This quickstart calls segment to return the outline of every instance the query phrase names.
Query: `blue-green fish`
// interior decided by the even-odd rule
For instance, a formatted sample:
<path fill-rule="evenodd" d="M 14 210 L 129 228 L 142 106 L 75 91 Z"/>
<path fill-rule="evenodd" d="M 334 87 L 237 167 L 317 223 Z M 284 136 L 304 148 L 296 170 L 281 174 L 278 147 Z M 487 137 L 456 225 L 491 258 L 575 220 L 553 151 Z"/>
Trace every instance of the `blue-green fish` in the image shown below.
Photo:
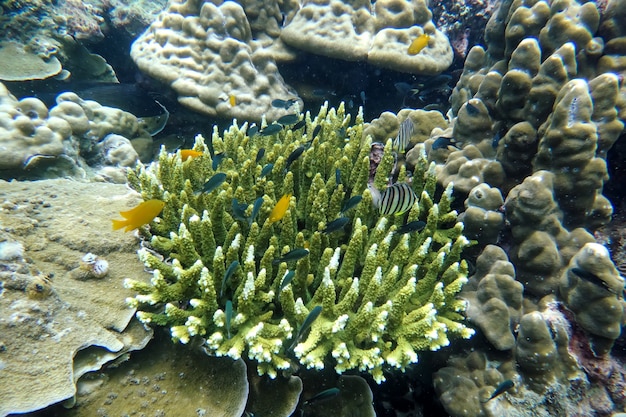
<path fill-rule="evenodd" d="M 259 127 L 255 124 L 250 127 L 249 127 L 247 131 L 247 135 L 251 138 L 255 136 L 259 131 Z"/>
<path fill-rule="evenodd" d="M 235 261 L 232 262 L 226 270 L 221 284 L 220 295 L 220 297 L 222 297 L 226 286 L 229 280 L 238 266 L 239 266 L 239 262 L 235 260 Z"/>
<path fill-rule="evenodd" d="M 313 139 L 318 135 L 322 128 L 322 126 L 321 125 L 317 125 L 314 129 L 312 134 L 311 137 Z"/>
<path fill-rule="evenodd" d="M 417 197 L 411 187 L 407 183 L 401 182 L 388 187 L 381 193 L 380 198 L 379 212 L 383 215 L 393 214 L 398 215 L 402 214 L 409 210 L 417 200 Z"/>
<path fill-rule="evenodd" d="M 327 222 L 326 228 L 321 232 L 327 234 L 343 229 L 345 226 L 350 220 L 348 217 L 340 217 L 328 223 Z"/>
<path fill-rule="evenodd" d="M 359 204 L 359 203 L 362 199 L 362 195 L 355 195 L 357 196 L 352 196 L 343 206 L 341 210 L 342 214 L 343 213 L 349 210 Z"/>
<path fill-rule="evenodd" d="M 307 316 L 301 326 L 296 336 L 286 351 L 291 351 L 299 342 L 311 326 L 316 319 L 318 318 L 322 311 L 322 307 L 318 305 L 313 308 Z"/>
<path fill-rule="evenodd" d="M 265 148 L 260 148 L 257 153 L 255 158 L 255 162 L 257 163 L 264 157 L 265 153 Z"/>
<path fill-rule="evenodd" d="M 213 156 L 212 161 L 212 169 L 215 171 L 226 156 L 224 152 L 220 153 Z"/>
<path fill-rule="evenodd" d="M 287 171 L 292 163 L 299 157 L 301 156 L 305 149 L 305 147 L 304 146 L 300 146 L 293 151 L 291 153 L 288 157 L 286 162 L 286 166 L 285 170 Z"/>
<path fill-rule="evenodd" d="M 412 232 L 419 231 L 423 230 L 426 225 L 427 224 L 423 221 L 412 221 L 408 223 L 403 225 L 399 228 L 397 229 L 397 233 L 400 234 L 410 233 Z"/>
<path fill-rule="evenodd" d="M 260 135 L 265 136 L 267 136 L 279 133 L 283 128 L 283 126 L 277 123 L 273 123 L 260 130 Z"/>
<path fill-rule="evenodd" d="M 288 109 L 292 106 L 298 101 L 294 99 L 283 100 L 281 99 L 274 99 L 271 103 L 272 107 L 279 108 Z"/>
<path fill-rule="evenodd" d="M 251 225 L 258 214 L 262 205 L 264 201 L 262 197 L 258 197 L 253 204 L 253 208 L 250 216 L 248 220 L 249 225 Z"/>
<path fill-rule="evenodd" d="M 282 263 L 280 262 L 285 262 L 296 261 L 308 255 L 309 251 L 306 249 L 301 248 L 297 248 L 290 251 L 286 253 L 282 256 L 273 260 L 272 264 L 276 265 Z"/>
<path fill-rule="evenodd" d="M 299 120 L 299 115 L 297 114 L 288 114 L 281 117 L 277 120 L 276 119 L 276 123 L 283 125 L 292 125 L 298 122 Z"/>
<path fill-rule="evenodd" d="M 341 391 L 337 388 L 329 388 L 318 393 L 312 397 L 308 399 L 303 402 L 303 405 L 310 405 L 316 402 L 333 398 L 339 395 Z"/>
<path fill-rule="evenodd" d="M 227 332 L 227 338 L 230 339 L 231 337 L 230 328 L 231 330 L 231 322 L 233 314 L 233 308 L 231 299 L 226 301 L 225 310 L 225 324 Z"/>
<path fill-rule="evenodd" d="M 291 128 L 292 131 L 298 130 L 305 126 L 306 125 L 306 121 L 304 119 L 302 120 L 301 120 L 293 126 Z"/>
<path fill-rule="evenodd" d="M 514 387 L 514 383 L 512 380 L 508 379 L 499 384 L 489 398 L 481 401 L 481 402 L 485 403 L 498 396 L 505 392 Z"/>
<path fill-rule="evenodd" d="M 203 188 L 203 192 L 207 193 L 211 193 L 212 191 L 216 189 L 225 181 L 227 177 L 225 173 L 217 173 L 211 177 L 204 185 Z"/>
<path fill-rule="evenodd" d="M 341 184 L 341 173 L 339 168 L 338 167 L 335 171 L 335 175 L 336 185 Z"/>
<path fill-rule="evenodd" d="M 284 276 L 279 287 L 279 288 L 278 292 L 282 291 L 293 279 L 295 275 L 295 270 L 288 270 Z"/>
<path fill-rule="evenodd" d="M 262 169 L 260 174 L 260 178 L 262 178 L 269 174 L 272 170 L 274 166 L 275 165 L 271 163 L 267 163 Z"/>
<path fill-rule="evenodd" d="M 245 214 L 246 209 L 247 211 L 248 205 L 244 203 L 238 203 L 238 200 L 234 197 L 232 203 L 232 208 L 233 214 L 235 218 L 242 221 L 246 221 L 247 219 L 246 215 Z"/>

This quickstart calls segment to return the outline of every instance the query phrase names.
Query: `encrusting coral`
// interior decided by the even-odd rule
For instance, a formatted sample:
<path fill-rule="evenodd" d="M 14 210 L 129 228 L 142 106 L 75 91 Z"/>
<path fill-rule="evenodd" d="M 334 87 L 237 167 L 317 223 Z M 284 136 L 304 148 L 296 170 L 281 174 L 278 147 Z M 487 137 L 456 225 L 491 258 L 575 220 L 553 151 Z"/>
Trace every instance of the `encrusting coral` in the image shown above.
<path fill-rule="evenodd" d="M 449 344 L 449 336 L 470 337 L 474 332 L 462 323 L 465 302 L 455 297 L 467 279 L 467 263 L 459 261 L 461 252 L 469 243 L 451 207 L 451 186 L 436 204 L 433 200 L 436 178 L 424 157 L 416 167 L 412 179 L 402 167 L 397 181 L 408 181 L 419 199 L 405 216 L 379 216 L 368 188 L 371 137 L 363 138 L 362 114 L 351 127 L 342 105 L 336 110 L 323 107 L 314 121 L 306 114 L 306 132 L 322 127 L 316 137 L 302 131 L 283 130 L 278 134 L 249 138 L 246 127 L 233 126 L 221 137 L 216 129 L 211 139 L 212 155 L 224 155 L 213 159 L 200 135 L 193 149 L 203 154 L 182 162 L 180 154 L 161 153 L 157 164 L 129 173 L 129 183 L 147 199 L 162 199 L 166 203 L 160 218 L 141 230 L 149 243 L 138 255 L 153 272 L 152 285 L 130 280 L 125 284 L 140 293 L 128 302 L 142 310 L 137 315 L 143 322 L 170 327 L 173 340 L 183 343 L 202 336 L 207 353 L 218 356 L 247 357 L 257 362 L 258 373 L 276 377 L 278 370 L 289 368 L 294 357 L 305 367 L 321 369 L 331 364 L 339 374 L 352 368 L 371 373 L 377 382 L 384 381 L 383 365 L 401 369 L 418 360 L 418 351 L 435 350 Z M 390 139 L 373 182 L 380 188 L 387 183 L 393 160 Z M 283 195 L 291 196 L 283 218 L 272 222 L 275 204 Z M 211 192 L 203 192 L 203 185 L 219 171 L 227 179 Z M 398 233 L 400 225 L 420 219 L 426 225 L 420 232 Z M 349 218 L 344 230 L 330 232 L 326 226 L 339 217 Z M 342 212 L 345 200 L 362 194 L 361 203 Z"/>

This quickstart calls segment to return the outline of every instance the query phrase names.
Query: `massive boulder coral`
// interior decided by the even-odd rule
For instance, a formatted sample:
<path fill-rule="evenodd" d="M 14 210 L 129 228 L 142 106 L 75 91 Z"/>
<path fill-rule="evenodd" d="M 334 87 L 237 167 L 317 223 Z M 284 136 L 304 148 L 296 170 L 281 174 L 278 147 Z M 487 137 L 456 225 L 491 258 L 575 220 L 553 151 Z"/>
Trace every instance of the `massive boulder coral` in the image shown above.
<path fill-rule="evenodd" d="M 315 0 L 306 2 L 281 33 L 281 39 L 290 46 L 313 53 L 351 61 L 366 61 L 372 64 L 398 71 L 417 74 L 439 74 L 452 64 L 453 52 L 448 39 L 432 22 L 432 15 L 425 0 L 378 0 L 373 5 L 368 1 Z M 414 40 L 424 34 L 428 35 L 427 45 L 418 53 L 412 55 L 407 52 L 409 47 Z"/>
<path fill-rule="evenodd" d="M 0 83 L 0 140 L 3 150 L 0 160 L 0 175 L 4 178 L 42 178 L 59 177 L 67 175 L 86 176 L 86 170 L 90 170 L 90 176 L 97 176 L 115 182 L 125 182 L 125 168 L 136 164 L 139 158 L 138 151 L 145 157 L 152 145 L 152 139 L 137 117 L 121 110 L 101 105 L 95 101 L 83 100 L 74 93 L 67 92 L 57 96 L 57 104 L 49 109 L 40 99 L 29 97 L 18 100 Z M 105 140 L 108 134 L 116 134 L 117 140 Z M 91 167 L 95 168 L 96 172 L 91 172 Z"/>
<path fill-rule="evenodd" d="M 200 0 L 176 0 L 169 3 L 168 7 L 132 45 L 131 56 L 142 72 L 170 86 L 178 95 L 179 103 L 198 112 L 213 116 L 251 120 L 260 120 L 263 115 L 272 121 L 285 113 L 285 109 L 278 109 L 271 106 L 272 99 L 297 99 L 296 94 L 284 82 L 278 71 L 271 52 L 253 42 L 251 29 L 243 8 L 235 2 L 225 2 L 219 6 Z"/>
<path fill-rule="evenodd" d="M 626 322 L 626 303 L 623 298 L 625 282 L 618 272 L 611 260 L 607 249 L 603 246 L 596 243 L 587 243 L 570 261 L 560 280 L 559 291 L 564 300 L 565 305 L 575 314 L 577 323 L 591 335 L 592 350 L 599 355 L 603 355 L 610 351 L 614 341 L 620 336 L 621 328 Z"/>
<path fill-rule="evenodd" d="M 466 281 L 467 265 L 458 258 L 469 242 L 462 234 L 462 224 L 456 222 L 456 212 L 451 210 L 451 188 L 447 189 L 438 203 L 434 201 L 435 174 L 424 159 L 413 172 L 411 187 L 420 200 L 409 210 L 407 221 L 424 221 L 425 227 L 421 232 L 399 233 L 403 217 L 377 215 L 368 186 L 371 138 L 362 138 L 363 123 L 361 114 L 351 127 L 341 105 L 338 110 L 322 108 L 315 120 L 306 114 L 306 133 L 319 126 L 321 130 L 315 138 L 301 131 L 283 131 L 273 135 L 249 137 L 245 128 L 234 125 L 221 137 L 215 129 L 211 141 L 216 155 L 225 155 L 221 161 L 210 156 L 202 137 L 197 137 L 195 149 L 203 155 L 183 162 L 179 154 L 160 153 L 158 163 L 129 175 L 130 183 L 147 199 L 161 199 L 166 202 L 160 219 L 143 232 L 150 244 L 139 256 L 153 272 L 152 285 L 128 280 L 127 285 L 140 294 L 128 301 L 142 310 L 137 315 L 143 322 L 169 327 L 174 340 L 186 343 L 201 337 L 208 353 L 219 356 L 247 357 L 257 363 L 258 372 L 275 378 L 279 370 L 288 369 L 294 359 L 308 368 L 332 367 L 340 373 L 354 368 L 371 373 L 377 382 L 384 380 L 383 365 L 401 369 L 418 360 L 418 352 L 447 346 L 450 336 L 470 337 L 474 332 L 462 323 L 465 302 L 455 297 Z M 374 183 L 387 183 L 389 165 L 385 162 L 379 166 Z M 342 209 L 345 200 L 358 195 L 363 198 L 354 208 Z M 387 142 L 384 161 L 391 159 L 391 141 Z M 206 182 L 219 184 L 216 189 L 203 192 Z M 406 170 L 401 170 L 398 181 L 408 181 Z M 333 229 L 336 220 L 344 223 L 345 229 Z"/>

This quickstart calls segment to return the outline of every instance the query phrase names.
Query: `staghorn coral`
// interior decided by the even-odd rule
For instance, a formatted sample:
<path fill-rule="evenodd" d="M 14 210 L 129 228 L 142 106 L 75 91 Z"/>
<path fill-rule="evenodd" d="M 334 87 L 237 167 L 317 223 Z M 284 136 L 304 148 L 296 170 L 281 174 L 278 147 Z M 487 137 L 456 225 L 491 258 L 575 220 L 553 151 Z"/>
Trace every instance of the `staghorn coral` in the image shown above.
<path fill-rule="evenodd" d="M 210 194 L 200 192 L 206 180 L 215 174 L 203 137 L 196 137 L 195 149 L 205 154 L 183 163 L 179 154 L 160 153 L 158 163 L 129 174 L 130 184 L 147 199 L 158 198 L 166 202 L 160 221 L 143 231 L 152 249 L 138 252 L 143 262 L 154 271 L 151 285 L 129 280 L 125 284 L 140 293 L 128 302 L 142 310 L 137 316 L 145 323 L 169 327 L 173 340 L 188 343 L 195 337 L 203 337 L 206 351 L 216 356 L 247 357 L 257 362 L 257 372 L 275 377 L 279 369 L 288 369 L 294 356 L 306 367 L 321 369 L 330 364 L 339 373 L 352 369 L 370 372 L 378 383 L 384 380 L 383 365 L 401 369 L 418 360 L 418 351 L 438 349 L 449 344 L 449 336 L 470 337 L 474 332 L 462 324 L 465 302 L 455 297 L 467 279 L 467 265 L 458 258 L 468 243 L 451 207 L 451 187 L 446 190 L 438 204 L 433 201 L 436 177 L 424 158 L 414 171 L 412 188 L 420 198 L 408 214 L 407 222 L 420 219 L 427 223 L 422 232 L 399 235 L 394 231 L 404 222 L 401 216 L 383 217 L 376 215 L 368 188 L 370 137 L 363 138 L 362 114 L 351 127 L 342 104 L 337 111 L 323 107 L 314 121 L 306 114 L 307 132 L 320 125 L 322 131 L 313 139 L 299 132 L 283 131 L 276 135 L 248 138 L 245 129 L 234 125 L 221 137 L 215 129 L 211 141 L 216 153 L 226 153 L 217 170 L 226 174 L 227 180 Z M 363 201 L 343 215 L 350 219 L 345 231 L 323 233 L 327 224 L 339 216 L 344 199 L 361 193 Z M 391 165 L 391 141 L 387 141 L 384 158 L 376 173 L 375 184 L 385 184 Z M 267 219 L 281 195 L 291 195 L 285 217 L 273 223 Z M 297 248 L 308 248 L 308 254 L 297 261 L 280 261 L 280 256 Z M 306 335 L 301 325 L 318 305 L 323 309 Z M 298 148 L 302 156 L 288 164 L 286 156 Z M 280 283 L 289 271 L 295 271 L 292 282 L 283 287 Z M 273 169 L 265 178 L 260 175 L 263 165 L 273 163 Z M 244 218 L 232 209 L 242 203 L 247 207 Z M 262 202 L 258 215 L 252 217 L 254 201 Z M 235 271 L 225 280 L 226 269 L 234 263 Z M 400 169 L 399 181 L 408 180 L 406 170 Z M 258 149 L 266 148 L 265 156 L 257 162 Z"/>

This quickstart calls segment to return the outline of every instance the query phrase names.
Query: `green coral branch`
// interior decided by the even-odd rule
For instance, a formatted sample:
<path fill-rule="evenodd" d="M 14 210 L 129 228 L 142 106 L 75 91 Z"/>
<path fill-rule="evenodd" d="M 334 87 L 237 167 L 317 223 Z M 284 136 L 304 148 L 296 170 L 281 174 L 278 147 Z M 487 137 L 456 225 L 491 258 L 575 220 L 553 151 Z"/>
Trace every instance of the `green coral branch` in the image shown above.
<path fill-rule="evenodd" d="M 129 183 L 147 199 L 157 198 L 166 202 L 161 216 L 142 231 L 150 246 L 139 251 L 140 259 L 154 272 L 150 285 L 130 280 L 125 284 L 139 293 L 129 302 L 139 308 L 138 317 L 146 323 L 169 327 L 173 339 L 182 343 L 201 337 L 207 353 L 219 356 L 246 357 L 257 362 L 257 372 L 274 377 L 296 360 L 310 368 L 333 366 L 338 373 L 353 369 L 370 372 L 378 383 L 384 379 L 384 366 L 402 369 L 418 360 L 418 352 L 447 346 L 450 336 L 470 337 L 472 332 L 462 322 L 466 305 L 456 297 L 467 277 L 467 265 L 460 260 L 462 250 L 469 244 L 451 206 L 451 186 L 434 202 L 436 183 L 434 167 L 422 156 L 412 174 L 401 168 L 398 180 L 409 182 L 420 199 L 405 216 L 378 216 L 368 184 L 371 137 L 363 138 L 362 113 L 352 126 L 342 104 L 338 109 L 323 107 L 317 117 L 305 114 L 306 130 L 291 131 L 286 129 L 274 135 L 248 137 L 248 124 L 231 126 L 222 136 L 215 128 L 211 138 L 214 155 L 224 157 L 215 171 L 205 140 L 199 135 L 193 149 L 204 154 L 183 162 L 179 153 L 171 154 L 162 149 L 157 162 L 148 168 L 140 167 L 129 173 Z M 393 163 L 391 141 L 387 142 L 374 182 L 381 187 L 388 182 Z M 209 194 L 203 191 L 204 183 L 218 172 L 226 173 L 226 180 Z M 269 220 L 275 206 L 284 194 L 292 195 L 282 218 Z M 418 220 L 426 223 L 423 231 L 400 234 L 396 230 L 404 223 Z M 327 224 L 340 217 L 349 218 L 343 229 L 326 233 Z M 344 203 L 355 195 L 363 196 L 358 205 L 341 214 Z M 247 207 L 244 218 L 233 212 L 233 199 Z M 262 205 L 253 219 L 252 206 L 261 197 Z M 287 159 L 296 150 L 303 152 L 288 164 Z M 271 163 L 274 169 L 262 177 L 262 169 Z M 323 126 L 314 139 L 309 134 L 316 126 Z M 314 320 L 310 315 L 318 305 L 322 311 Z M 260 148 L 265 149 L 264 157 L 256 161 Z"/>

